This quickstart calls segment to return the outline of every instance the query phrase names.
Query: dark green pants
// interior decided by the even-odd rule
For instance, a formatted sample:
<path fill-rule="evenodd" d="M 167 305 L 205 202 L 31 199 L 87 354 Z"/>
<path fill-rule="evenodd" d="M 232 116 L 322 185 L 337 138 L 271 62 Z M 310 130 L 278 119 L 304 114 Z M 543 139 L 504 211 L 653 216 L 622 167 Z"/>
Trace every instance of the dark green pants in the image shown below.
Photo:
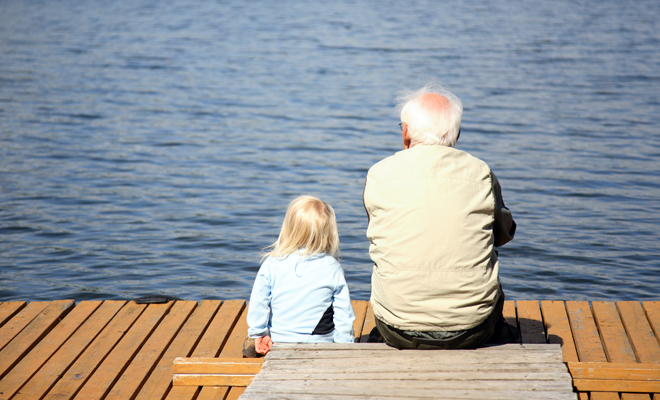
<path fill-rule="evenodd" d="M 448 339 L 433 339 L 413 337 L 400 330 L 390 326 L 376 318 L 376 326 L 386 343 L 399 349 L 418 349 L 422 350 L 445 349 L 466 349 L 475 348 L 488 341 L 493 337 L 497 337 L 497 343 L 507 343 L 516 342 L 520 339 L 516 328 L 506 324 L 502 315 L 502 311 L 504 303 L 504 294 L 500 289 L 500 296 L 492 313 L 487 319 L 477 326 L 462 332 Z"/>

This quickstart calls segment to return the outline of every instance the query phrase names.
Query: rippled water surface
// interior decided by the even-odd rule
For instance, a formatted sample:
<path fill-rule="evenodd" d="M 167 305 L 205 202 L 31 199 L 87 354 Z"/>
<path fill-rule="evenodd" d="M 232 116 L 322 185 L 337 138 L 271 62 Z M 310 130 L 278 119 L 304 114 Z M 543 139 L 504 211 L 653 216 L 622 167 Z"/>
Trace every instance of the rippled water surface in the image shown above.
<path fill-rule="evenodd" d="M 367 169 L 401 148 L 398 121 L 392 111 L 396 91 L 435 79 L 462 98 L 465 109 L 459 147 L 486 161 L 499 176 L 505 200 L 519 226 L 515 240 L 500 250 L 502 280 L 509 299 L 563 299 L 658 300 L 660 295 L 660 2 L 560 1 L 423 2 L 339 1 L 320 6 L 292 1 L 41 1 L 1 0 L 0 5 L 0 300 L 113 299 L 160 293 L 188 299 L 247 298 L 259 264 L 261 249 L 275 240 L 287 203 L 301 193 L 317 195 L 336 207 L 345 269 L 354 299 L 369 298 L 371 266 L 365 234 L 367 222 L 361 197 Z"/>

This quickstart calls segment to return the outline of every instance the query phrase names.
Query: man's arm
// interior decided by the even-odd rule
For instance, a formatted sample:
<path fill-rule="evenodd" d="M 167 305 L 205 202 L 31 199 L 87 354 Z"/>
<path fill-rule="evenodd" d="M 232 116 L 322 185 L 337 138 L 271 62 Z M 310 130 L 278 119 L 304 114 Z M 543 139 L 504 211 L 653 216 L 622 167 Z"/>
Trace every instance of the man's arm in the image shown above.
<path fill-rule="evenodd" d="M 504 245 L 513 239 L 517 226 L 509 209 L 505 207 L 501 192 L 501 187 L 497 178 L 491 170 L 491 177 L 495 202 L 495 211 L 493 228 L 494 238 L 494 245 L 497 247 Z"/>
<path fill-rule="evenodd" d="M 365 177 L 365 182 L 363 190 L 363 204 L 368 220 L 368 224 L 370 221 L 370 215 L 366 205 L 365 199 L 365 195 L 367 186 L 368 176 L 366 179 Z"/>

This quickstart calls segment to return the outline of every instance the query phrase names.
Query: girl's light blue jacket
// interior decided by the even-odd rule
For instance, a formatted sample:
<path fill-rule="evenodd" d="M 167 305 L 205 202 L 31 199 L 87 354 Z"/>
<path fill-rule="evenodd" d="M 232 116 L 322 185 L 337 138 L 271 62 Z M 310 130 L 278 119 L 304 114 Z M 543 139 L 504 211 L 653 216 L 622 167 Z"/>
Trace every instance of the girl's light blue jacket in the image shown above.
<path fill-rule="evenodd" d="M 299 343 L 326 342 L 350 343 L 354 342 L 353 325 L 355 317 L 343 270 L 336 259 L 325 254 L 305 257 L 297 253 L 293 253 L 281 260 L 268 256 L 259 269 L 251 294 L 247 319 L 249 336 L 255 338 L 269 334 L 273 342 L 295 342 Z M 322 335 L 311 335 L 329 306 L 333 306 L 335 331 Z"/>

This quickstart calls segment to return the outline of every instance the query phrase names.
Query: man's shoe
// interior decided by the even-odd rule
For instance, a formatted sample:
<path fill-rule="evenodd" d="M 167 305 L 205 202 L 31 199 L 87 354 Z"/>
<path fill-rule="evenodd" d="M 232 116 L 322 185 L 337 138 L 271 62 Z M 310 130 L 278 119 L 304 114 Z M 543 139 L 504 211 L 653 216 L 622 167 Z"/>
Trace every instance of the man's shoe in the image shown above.
<path fill-rule="evenodd" d="M 382 336 L 376 327 L 374 327 L 369 334 L 367 343 L 382 343 L 385 341 L 384 340 Z"/>
<path fill-rule="evenodd" d="M 520 332 L 517 327 L 511 325 L 503 318 L 505 317 L 501 317 L 496 323 L 494 328 L 494 332 L 491 338 L 488 342 L 491 343 L 503 344 L 508 343 L 521 343 L 521 337 Z"/>

